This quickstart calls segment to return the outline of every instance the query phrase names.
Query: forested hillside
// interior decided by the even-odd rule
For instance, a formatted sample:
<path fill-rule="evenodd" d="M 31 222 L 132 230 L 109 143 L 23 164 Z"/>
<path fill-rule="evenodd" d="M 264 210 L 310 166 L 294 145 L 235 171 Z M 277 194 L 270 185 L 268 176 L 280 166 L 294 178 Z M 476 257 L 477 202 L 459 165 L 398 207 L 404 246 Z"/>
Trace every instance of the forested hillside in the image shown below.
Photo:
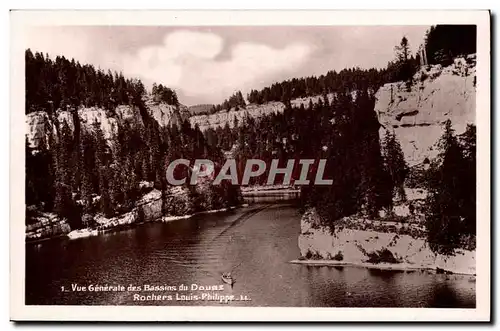
<path fill-rule="evenodd" d="M 100 70 L 89 64 L 81 64 L 73 59 L 69 60 L 62 56 L 57 56 L 54 61 L 48 56 L 38 52 L 34 53 L 29 49 L 25 51 L 26 83 L 26 113 L 37 111 L 53 112 L 59 109 L 66 110 L 67 107 L 99 107 L 110 110 L 114 110 L 119 105 L 138 104 L 146 92 L 143 83 L 137 79 L 125 78 L 122 73 Z M 179 105 L 174 91 L 161 85 L 153 91 L 153 95 L 158 101 L 162 101 L 172 105 Z"/>
<path fill-rule="evenodd" d="M 179 158 L 193 159 L 198 158 L 207 158 L 219 163 L 223 161 L 223 153 L 218 147 L 208 145 L 199 129 L 191 127 L 186 119 L 183 123 L 165 126 L 157 121 L 145 103 L 148 98 L 153 98 L 153 102 L 178 104 L 175 91 L 161 85 L 155 86 L 152 96 L 148 96 L 140 80 L 124 78 L 121 74 L 111 73 L 106 74 L 90 65 L 82 65 L 59 56 L 53 61 L 39 53 L 34 54 L 26 50 L 26 111 L 47 113 L 50 120 L 46 122 L 47 139 L 42 139 L 35 148 L 26 141 L 26 204 L 28 208 L 27 223 L 41 212 L 54 212 L 68 220 L 72 229 L 88 225 L 86 221 L 91 215 L 103 214 L 106 218 L 130 211 L 142 195 L 153 188 L 161 191 L 164 201 L 162 208 L 164 214 L 175 214 L 233 205 L 239 201 L 238 188 L 226 185 L 213 187 L 202 193 L 193 186 L 186 187 L 190 201 L 190 207 L 185 210 L 167 202 L 170 189 L 166 182 L 166 168 L 170 161 Z M 138 112 L 138 116 L 114 121 L 117 125 L 115 134 L 105 133 L 97 119 L 90 127 L 82 124 L 86 107 L 79 113 L 77 108 L 91 106 L 105 109 L 113 118 L 116 107 L 125 103 Z M 57 115 L 61 112 L 69 112 L 71 121 Z"/>

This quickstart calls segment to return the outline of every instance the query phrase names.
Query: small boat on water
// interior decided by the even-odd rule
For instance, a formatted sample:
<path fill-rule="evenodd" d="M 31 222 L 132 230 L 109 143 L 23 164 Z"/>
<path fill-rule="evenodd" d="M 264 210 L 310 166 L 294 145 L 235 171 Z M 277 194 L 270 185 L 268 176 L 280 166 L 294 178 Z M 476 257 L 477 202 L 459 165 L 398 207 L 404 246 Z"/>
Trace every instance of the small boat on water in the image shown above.
<path fill-rule="evenodd" d="M 233 277 L 232 277 L 230 273 L 223 273 L 221 279 L 222 277 L 222 281 L 228 284 L 232 287 L 235 281 Z"/>

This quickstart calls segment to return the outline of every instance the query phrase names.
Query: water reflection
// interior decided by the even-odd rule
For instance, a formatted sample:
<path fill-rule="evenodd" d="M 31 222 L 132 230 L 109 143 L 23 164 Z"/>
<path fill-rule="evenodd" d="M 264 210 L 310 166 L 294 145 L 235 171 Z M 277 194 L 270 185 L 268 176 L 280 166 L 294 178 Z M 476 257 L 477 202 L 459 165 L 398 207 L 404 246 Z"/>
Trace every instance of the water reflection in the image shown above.
<path fill-rule="evenodd" d="M 301 194 L 297 192 L 293 192 L 283 193 L 276 192 L 271 194 L 269 193 L 255 193 L 251 195 L 244 195 L 243 197 L 245 202 L 250 204 L 261 203 L 288 203 L 293 202 L 298 200 Z"/>

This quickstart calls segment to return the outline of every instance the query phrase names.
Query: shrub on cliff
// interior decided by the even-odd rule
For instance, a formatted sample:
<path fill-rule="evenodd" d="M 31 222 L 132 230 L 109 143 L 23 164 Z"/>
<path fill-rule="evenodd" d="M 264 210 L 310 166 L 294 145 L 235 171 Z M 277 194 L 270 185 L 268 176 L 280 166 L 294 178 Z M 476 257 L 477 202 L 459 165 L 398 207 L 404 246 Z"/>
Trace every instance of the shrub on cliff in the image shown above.
<path fill-rule="evenodd" d="M 338 261 L 343 261 L 343 255 L 341 251 L 339 251 L 336 255 L 332 257 L 333 260 Z"/>
<path fill-rule="evenodd" d="M 390 177 L 390 184 L 392 188 L 392 197 L 396 197 L 397 200 L 406 200 L 404 188 L 404 183 L 409 170 L 400 144 L 396 137 L 395 133 L 388 130 L 386 132 L 383 143 L 384 166 Z"/>
<path fill-rule="evenodd" d="M 368 254 L 369 259 L 366 262 L 376 264 L 381 263 L 398 263 L 402 262 L 395 258 L 392 252 L 386 248 L 383 248 L 383 249 L 369 253 Z"/>

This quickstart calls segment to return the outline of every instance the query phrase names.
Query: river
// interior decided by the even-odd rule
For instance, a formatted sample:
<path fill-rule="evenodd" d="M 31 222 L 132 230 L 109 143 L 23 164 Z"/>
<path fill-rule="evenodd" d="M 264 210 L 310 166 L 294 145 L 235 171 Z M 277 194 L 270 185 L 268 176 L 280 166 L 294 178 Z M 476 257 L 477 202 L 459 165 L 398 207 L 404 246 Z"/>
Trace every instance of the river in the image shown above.
<path fill-rule="evenodd" d="M 475 308 L 475 282 L 466 276 L 452 275 L 440 275 L 418 272 L 375 271 L 357 267 L 311 267 L 288 263 L 299 256 L 297 240 L 300 230 L 300 212 L 291 202 L 253 197 L 248 207 L 221 213 L 201 215 L 168 223 L 155 222 L 142 224 L 127 230 L 106 233 L 100 236 L 70 240 L 63 238 L 26 245 L 26 304 L 47 305 L 221 305 L 218 301 L 205 301 L 231 295 L 240 300 L 226 303 L 233 306 L 378 307 L 452 307 Z M 221 291 L 200 291 L 196 286 L 222 286 L 221 273 L 231 270 L 236 282 L 232 288 L 226 283 Z M 126 291 L 91 291 L 89 285 L 103 285 L 123 286 Z M 144 291 L 145 286 L 171 286 L 167 291 Z M 75 286 L 87 287 L 87 291 L 73 291 Z M 205 300 L 196 300 L 192 296 L 206 294 Z M 188 291 L 181 291 L 180 284 L 187 285 Z M 133 291 L 131 286 L 141 287 L 141 291 Z M 147 300 L 153 293 L 158 300 Z"/>

